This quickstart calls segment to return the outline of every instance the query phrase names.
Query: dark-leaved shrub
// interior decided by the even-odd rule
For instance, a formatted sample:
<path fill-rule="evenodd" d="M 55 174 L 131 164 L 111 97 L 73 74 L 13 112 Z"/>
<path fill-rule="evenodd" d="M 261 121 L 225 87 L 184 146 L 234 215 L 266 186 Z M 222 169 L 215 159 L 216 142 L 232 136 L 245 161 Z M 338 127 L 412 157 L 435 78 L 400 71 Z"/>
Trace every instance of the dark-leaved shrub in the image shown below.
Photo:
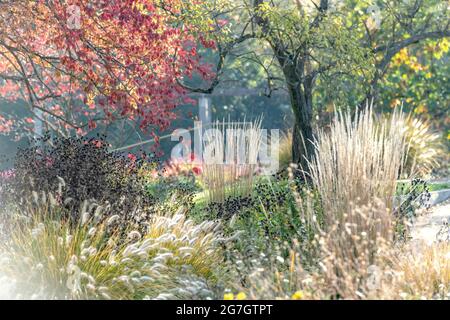
<path fill-rule="evenodd" d="M 132 217 L 134 212 L 138 207 L 140 211 L 151 206 L 153 198 L 146 193 L 144 179 L 139 173 L 139 168 L 144 160 L 135 157 L 109 152 L 106 141 L 100 136 L 96 138 L 75 137 L 69 138 L 57 138 L 52 141 L 48 140 L 37 141 L 34 145 L 22 149 L 16 154 L 14 174 L 1 189 L 3 199 L 19 204 L 32 196 L 33 191 L 37 191 L 54 194 L 58 201 L 62 201 L 73 219 L 77 220 L 79 209 L 85 200 L 94 200 L 102 205 L 108 205 L 112 214 L 120 214 L 123 218 Z"/>

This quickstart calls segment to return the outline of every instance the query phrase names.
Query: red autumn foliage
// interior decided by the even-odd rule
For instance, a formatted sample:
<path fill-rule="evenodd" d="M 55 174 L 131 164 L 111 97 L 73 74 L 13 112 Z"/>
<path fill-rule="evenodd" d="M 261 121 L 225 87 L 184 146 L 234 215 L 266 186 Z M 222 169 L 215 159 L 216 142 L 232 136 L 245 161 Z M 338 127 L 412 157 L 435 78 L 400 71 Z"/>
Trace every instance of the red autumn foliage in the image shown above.
<path fill-rule="evenodd" d="M 174 108 L 181 103 L 188 101 L 185 90 L 179 83 L 179 79 L 197 74 L 207 79 L 213 75 L 209 65 L 202 63 L 197 46 L 214 47 L 214 43 L 203 34 L 201 27 L 182 17 L 187 2 L 180 0 L 107 0 L 71 0 L 67 1 L 49 0 L 8 0 L 0 2 L 0 81 L 0 97 L 10 100 L 25 99 L 28 103 L 32 112 L 40 112 L 55 125 L 75 130 L 79 133 L 95 128 L 94 121 L 108 121 L 125 117 L 139 122 L 141 128 L 155 127 L 161 129 L 167 128 L 175 117 Z M 11 126 L 10 120 L 0 116 L 0 130 L 7 131 Z M 77 99 L 84 103 L 73 103 Z"/>

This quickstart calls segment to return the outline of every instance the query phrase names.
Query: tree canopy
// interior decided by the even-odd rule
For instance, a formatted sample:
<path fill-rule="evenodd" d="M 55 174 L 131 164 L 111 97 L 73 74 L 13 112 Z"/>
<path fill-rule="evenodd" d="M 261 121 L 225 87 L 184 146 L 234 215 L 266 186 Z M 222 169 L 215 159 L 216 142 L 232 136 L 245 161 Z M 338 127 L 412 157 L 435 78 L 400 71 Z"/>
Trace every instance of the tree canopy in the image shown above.
<path fill-rule="evenodd" d="M 47 128 L 69 134 L 73 131 L 81 134 L 96 127 L 98 123 L 127 119 L 148 132 L 167 129 L 175 117 L 175 107 L 191 101 L 186 94 L 194 92 L 208 94 L 227 81 L 244 80 L 251 88 L 265 86 L 264 94 L 269 97 L 281 90 L 287 93 L 295 120 L 294 128 L 294 160 L 299 161 L 312 150 L 314 116 L 318 112 L 342 105 L 362 108 L 372 99 L 383 108 L 414 102 L 410 109 L 422 114 L 430 110 L 446 114 L 446 93 L 438 90 L 448 82 L 446 75 L 450 14 L 448 1 L 436 0 L 235 0 L 166 0 L 86 1 L 0 0 L 0 95 L 10 100 L 24 99 L 32 116 L 17 122 L 11 114 L 0 113 L 0 130 L 7 133 L 18 124 L 31 127 L 35 118 L 43 120 Z"/>
<path fill-rule="evenodd" d="M 138 1 L 134 0 L 92 1 L 83 0 L 57 1 L 1 0 L 0 5 L 0 80 L 0 92 L 2 97 L 11 100 L 24 99 L 35 116 L 43 119 L 50 130 L 82 130 L 95 128 L 97 121 L 105 121 L 128 117 L 138 122 L 141 128 L 155 127 L 166 128 L 174 117 L 173 108 L 186 100 L 186 90 L 178 84 L 178 77 L 191 77 L 195 72 L 207 80 L 211 72 L 209 65 L 201 62 L 198 47 L 215 47 L 206 34 L 209 25 L 200 22 L 197 16 L 199 1 L 186 2 L 181 0 L 159 1 Z M 14 119 L 1 116 L 0 129 L 4 131 L 12 130 Z"/>

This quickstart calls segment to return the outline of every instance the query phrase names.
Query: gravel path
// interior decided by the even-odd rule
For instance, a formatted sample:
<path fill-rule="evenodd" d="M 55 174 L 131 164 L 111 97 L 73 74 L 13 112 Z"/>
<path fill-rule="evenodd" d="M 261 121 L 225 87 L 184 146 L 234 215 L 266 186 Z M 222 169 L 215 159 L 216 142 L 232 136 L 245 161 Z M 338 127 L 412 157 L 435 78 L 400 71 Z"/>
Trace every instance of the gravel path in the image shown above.
<path fill-rule="evenodd" d="M 422 241 L 428 244 L 430 244 L 436 241 L 436 236 L 443 224 L 443 221 L 448 221 L 450 224 L 450 201 L 446 201 L 446 202 L 431 208 L 428 213 L 426 213 L 418 218 L 414 224 L 413 229 L 411 234 L 412 238 L 412 241 Z"/>

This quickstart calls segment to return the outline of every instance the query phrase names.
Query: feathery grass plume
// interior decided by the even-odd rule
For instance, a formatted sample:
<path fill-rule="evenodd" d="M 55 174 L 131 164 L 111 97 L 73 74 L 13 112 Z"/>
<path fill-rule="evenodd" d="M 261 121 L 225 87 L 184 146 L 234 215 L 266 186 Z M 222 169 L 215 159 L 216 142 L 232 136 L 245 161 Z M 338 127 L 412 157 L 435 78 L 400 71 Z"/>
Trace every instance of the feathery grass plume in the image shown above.
<path fill-rule="evenodd" d="M 442 138 L 439 134 L 433 131 L 430 121 L 414 118 L 410 113 L 403 124 L 403 128 L 406 137 L 409 144 L 408 149 L 408 153 L 405 165 L 405 171 L 411 175 L 417 175 L 423 177 L 425 177 L 431 173 L 433 169 L 439 167 L 439 160 L 445 157 L 445 153 Z"/>
<path fill-rule="evenodd" d="M 315 157 L 309 165 L 313 184 L 321 196 L 324 215 L 324 231 L 327 235 L 322 237 L 322 250 L 328 257 L 321 262 L 323 269 L 321 274 L 330 295 L 337 297 L 352 298 L 366 298 L 371 294 L 361 281 L 366 277 L 365 271 L 373 262 L 381 248 L 388 248 L 394 236 L 393 199 L 396 190 L 397 180 L 402 171 L 407 151 L 407 143 L 403 128 L 406 117 L 399 111 L 395 111 L 389 119 L 376 122 L 371 108 L 356 113 L 353 120 L 349 114 L 337 114 L 329 133 L 319 132 L 317 140 Z"/>
<path fill-rule="evenodd" d="M 341 221 L 344 214 L 350 212 L 353 206 L 370 205 L 374 199 L 381 199 L 388 209 L 392 209 L 392 198 L 396 190 L 397 180 L 403 168 L 407 148 L 407 144 L 403 129 L 405 117 L 401 112 L 395 111 L 390 120 L 375 121 L 372 109 L 369 108 L 361 112 L 357 112 L 353 120 L 350 114 L 337 114 L 329 132 L 319 131 L 316 143 L 316 150 L 314 158 L 309 164 L 310 173 L 314 186 L 321 195 L 327 224 L 332 225 L 336 220 Z"/>
<path fill-rule="evenodd" d="M 447 241 L 440 243 L 436 242 L 430 245 L 423 243 L 411 243 L 401 246 L 395 246 L 383 240 L 378 245 L 378 251 L 370 255 L 359 253 L 359 258 L 355 260 L 342 259 L 335 260 L 332 256 L 324 262 L 325 268 L 331 266 L 340 268 L 340 273 L 333 273 L 329 272 L 320 274 L 313 287 L 323 297 L 330 296 L 330 292 L 335 297 L 346 299 L 448 299 L 450 295 L 450 245 Z M 360 246 L 365 247 L 364 241 L 359 240 Z M 321 283 L 325 286 L 319 287 L 317 283 Z M 349 260 L 355 263 L 348 264 Z"/>
<path fill-rule="evenodd" d="M 365 235 L 354 234 L 353 239 L 357 244 L 355 253 L 348 251 L 354 258 L 348 259 L 343 256 L 334 254 L 337 246 L 332 243 L 336 234 L 323 235 L 319 241 L 321 250 L 324 254 L 317 270 L 305 270 L 301 264 L 302 258 L 298 245 L 290 246 L 288 258 L 278 259 L 276 251 L 270 256 L 265 256 L 255 260 L 254 267 L 249 273 L 245 286 L 236 286 L 233 290 L 245 292 L 249 299 L 289 299 L 294 297 L 296 293 L 300 292 L 303 299 L 415 299 L 449 299 L 450 293 L 450 244 L 446 242 L 436 242 L 430 245 L 422 243 L 399 246 L 394 246 L 380 238 L 377 244 L 377 252 L 371 252 L 370 246 Z M 365 208 L 359 208 L 358 211 L 367 213 Z M 271 262 L 261 263 L 265 259 Z"/>
<path fill-rule="evenodd" d="M 291 164 L 293 160 L 292 157 L 292 132 L 290 131 L 288 132 L 283 134 L 283 135 L 280 141 L 279 148 L 279 164 L 281 169 L 286 168 Z"/>
<path fill-rule="evenodd" d="M 25 215 L 27 218 L 10 221 L 12 232 L 0 245 L 0 278 L 6 278 L 13 285 L 8 294 L 13 298 L 68 299 L 153 299 L 165 294 L 171 294 L 172 298 L 211 297 L 208 286 L 217 281 L 216 270 L 222 259 L 221 249 L 216 239 L 221 239 L 219 223 L 205 222 L 197 225 L 180 213 L 171 217 L 155 216 L 149 221 L 148 232 L 144 234 L 132 229 L 128 230 L 128 236 L 123 236 L 123 228 L 119 231 L 112 218 L 98 220 L 93 218 L 74 224 L 63 218 L 68 216 L 60 213 L 63 208 L 34 205 L 34 211 Z M 187 286 L 186 281 L 192 281 L 192 286 Z M 178 290 L 180 286 L 192 289 Z M 198 288 L 198 292 L 193 292 L 193 288 Z M 48 211 L 43 215 L 40 210 Z"/>
<path fill-rule="evenodd" d="M 256 268 L 264 274 L 257 277 L 248 296 L 257 296 L 263 287 L 268 292 L 272 292 L 274 297 L 288 297 L 301 289 L 306 297 L 357 299 L 376 296 L 384 284 L 379 282 L 379 270 L 383 271 L 386 266 L 384 261 L 391 248 L 393 237 L 393 229 L 392 198 L 395 193 L 397 179 L 401 171 L 407 146 L 401 125 L 405 118 L 401 113 L 396 112 L 389 121 L 375 122 L 371 108 L 355 115 L 353 120 L 349 114 L 338 114 L 328 133 L 320 131 L 317 138 L 315 156 L 309 164 L 309 169 L 314 190 L 320 194 L 321 200 L 320 216 L 309 200 L 313 191 L 301 196 L 298 192 L 294 192 L 299 213 L 305 225 L 315 236 L 308 251 L 317 264 L 306 264 L 308 273 L 303 260 L 305 249 L 300 241 L 297 247 L 291 248 L 289 259 L 284 258 L 284 266 L 282 262 L 268 264 L 270 272 L 266 273 L 264 268 Z"/>
<path fill-rule="evenodd" d="M 379 295 L 381 290 L 385 290 L 383 281 L 387 280 L 382 276 L 387 274 L 385 268 L 388 255 L 392 249 L 393 217 L 383 200 L 375 199 L 371 203 L 352 207 L 343 217 L 321 233 L 319 240 L 320 259 L 318 271 L 315 275 L 316 279 L 314 289 L 321 292 L 321 296 L 330 298 L 349 299 L 366 299 Z"/>
<path fill-rule="evenodd" d="M 253 189 L 255 172 L 258 167 L 258 153 L 262 142 L 261 119 L 259 119 L 254 122 L 220 122 L 215 122 L 210 130 L 206 132 L 206 142 L 205 149 L 210 156 L 203 164 L 202 178 L 208 191 L 208 197 L 210 202 L 222 203 L 229 197 L 248 196 Z"/>

